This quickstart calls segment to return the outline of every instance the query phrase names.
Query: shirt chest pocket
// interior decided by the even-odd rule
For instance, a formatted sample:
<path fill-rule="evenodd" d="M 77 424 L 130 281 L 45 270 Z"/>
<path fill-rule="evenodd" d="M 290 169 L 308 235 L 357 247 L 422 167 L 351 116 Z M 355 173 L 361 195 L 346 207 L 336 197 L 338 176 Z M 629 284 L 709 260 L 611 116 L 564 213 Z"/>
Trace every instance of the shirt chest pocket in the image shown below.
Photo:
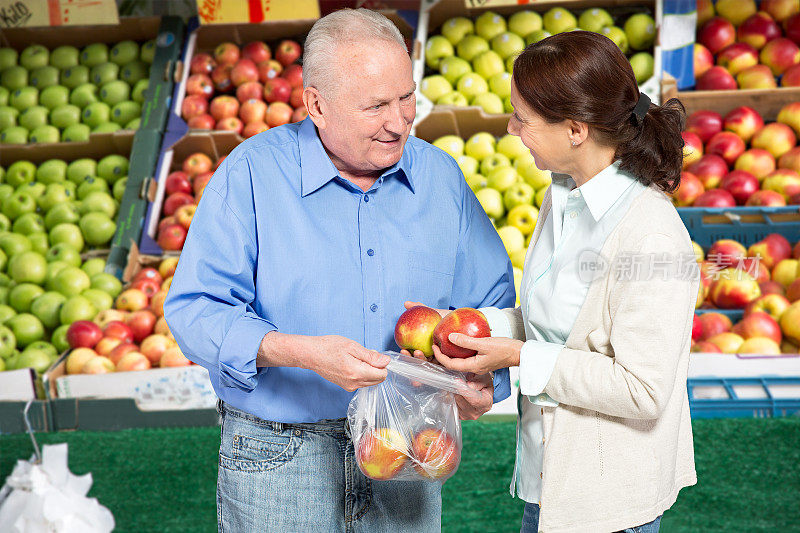
<path fill-rule="evenodd" d="M 455 258 L 440 254 L 417 251 L 411 251 L 406 255 L 407 267 L 407 292 L 409 300 L 422 302 L 427 305 L 439 308 L 448 308 L 450 302 L 454 279 Z"/>

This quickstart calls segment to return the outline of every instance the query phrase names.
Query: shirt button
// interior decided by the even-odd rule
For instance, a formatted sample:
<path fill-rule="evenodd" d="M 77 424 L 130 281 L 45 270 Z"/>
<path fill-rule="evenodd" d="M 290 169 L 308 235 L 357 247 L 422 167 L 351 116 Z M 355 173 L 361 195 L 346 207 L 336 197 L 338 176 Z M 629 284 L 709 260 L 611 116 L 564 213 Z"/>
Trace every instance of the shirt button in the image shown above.
<path fill-rule="evenodd" d="M 373 304 L 370 306 L 370 310 L 373 312 L 376 312 L 378 308 L 379 307 L 375 304 Z"/>
<path fill-rule="evenodd" d="M 576 190 L 575 190 L 569 195 L 573 198 L 578 198 L 580 195 L 580 191 Z"/>
<path fill-rule="evenodd" d="M 367 252 L 368 256 L 374 256 L 374 252 L 375 253 L 373 249 L 368 249 Z"/>
<path fill-rule="evenodd" d="M 370 197 L 368 195 L 364 195 L 364 202 L 368 202 L 370 201 Z"/>
<path fill-rule="evenodd" d="M 571 212 L 569 217 L 573 219 L 577 217 L 577 213 L 575 212 Z"/>

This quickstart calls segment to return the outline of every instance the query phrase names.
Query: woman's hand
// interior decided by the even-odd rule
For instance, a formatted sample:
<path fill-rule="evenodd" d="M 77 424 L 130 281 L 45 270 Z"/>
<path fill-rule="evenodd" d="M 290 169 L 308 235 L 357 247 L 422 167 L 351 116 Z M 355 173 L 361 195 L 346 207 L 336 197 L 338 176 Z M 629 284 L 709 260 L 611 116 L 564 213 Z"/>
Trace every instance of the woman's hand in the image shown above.
<path fill-rule="evenodd" d="M 465 359 L 448 357 L 434 344 L 433 349 L 435 359 L 444 367 L 453 370 L 478 374 L 487 374 L 495 370 L 519 365 L 521 348 L 524 344 L 523 341 L 500 337 L 475 338 L 459 333 L 450 333 L 449 338 L 450 342 L 461 347 L 478 351 L 477 355 Z"/>

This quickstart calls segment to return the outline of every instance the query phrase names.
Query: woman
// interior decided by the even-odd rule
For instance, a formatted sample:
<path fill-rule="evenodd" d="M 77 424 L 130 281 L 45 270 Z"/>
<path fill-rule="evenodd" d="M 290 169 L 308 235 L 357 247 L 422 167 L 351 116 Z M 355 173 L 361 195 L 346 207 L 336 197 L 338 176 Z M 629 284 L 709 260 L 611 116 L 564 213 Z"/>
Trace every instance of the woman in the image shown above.
<path fill-rule="evenodd" d="M 658 107 L 639 91 L 630 64 L 614 43 L 599 34 L 580 31 L 557 34 L 527 48 L 514 62 L 511 100 L 515 109 L 507 129 L 529 148 L 539 168 L 553 171 L 553 182 L 544 199 L 527 254 L 518 309 L 483 309 L 492 329 L 492 338 L 476 339 L 453 333 L 451 342 L 479 352 L 470 359 L 451 359 L 435 349 L 435 358 L 447 368 L 481 374 L 509 366 L 520 366 L 520 391 L 516 466 L 510 491 L 526 501 L 521 531 L 658 531 L 661 514 L 675 502 L 680 488 L 696 484 L 686 383 L 692 319 L 699 279 L 690 239 L 667 194 L 678 187 L 681 172 L 683 110 L 676 101 Z"/>

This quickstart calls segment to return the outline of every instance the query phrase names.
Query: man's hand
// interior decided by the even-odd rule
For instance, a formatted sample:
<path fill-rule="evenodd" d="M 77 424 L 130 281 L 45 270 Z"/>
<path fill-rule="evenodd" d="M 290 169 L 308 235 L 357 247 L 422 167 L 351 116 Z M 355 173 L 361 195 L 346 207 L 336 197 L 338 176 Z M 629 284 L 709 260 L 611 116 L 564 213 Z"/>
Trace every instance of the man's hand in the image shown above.
<path fill-rule="evenodd" d="M 472 388 L 480 392 L 480 399 L 468 399 L 460 395 L 455 395 L 456 403 L 459 410 L 459 417 L 463 420 L 474 420 L 490 410 L 493 404 L 493 381 L 491 375 L 487 374 L 483 375 L 468 375 L 467 384 Z"/>
<path fill-rule="evenodd" d="M 410 356 L 426 361 L 434 361 L 433 357 L 428 357 L 420 350 L 415 350 L 412 355 L 407 349 L 402 349 L 401 353 L 405 355 Z M 404 304 L 406 310 L 410 309 L 416 306 L 423 306 L 425 305 L 419 302 L 407 301 Z M 450 310 L 435 309 L 439 314 L 443 318 L 450 313 Z"/>

